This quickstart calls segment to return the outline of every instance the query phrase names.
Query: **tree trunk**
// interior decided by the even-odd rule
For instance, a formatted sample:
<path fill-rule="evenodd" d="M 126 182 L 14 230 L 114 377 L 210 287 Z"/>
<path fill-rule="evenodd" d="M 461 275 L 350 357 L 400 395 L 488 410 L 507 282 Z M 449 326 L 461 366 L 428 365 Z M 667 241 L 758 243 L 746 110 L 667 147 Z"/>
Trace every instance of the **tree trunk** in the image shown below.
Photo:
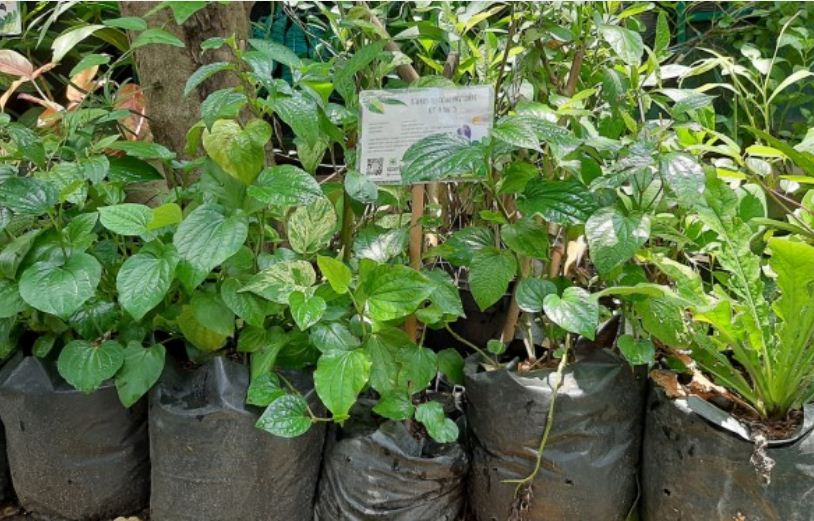
<path fill-rule="evenodd" d="M 135 62 L 139 80 L 146 96 L 146 110 L 154 140 L 166 146 L 181 157 L 185 157 L 184 150 L 187 132 L 200 118 L 200 104 L 212 91 L 238 85 L 237 78 L 226 73 L 215 74 L 187 96 L 183 94 L 186 82 L 190 75 L 202 65 L 232 59 L 231 51 L 225 46 L 219 49 L 202 52 L 200 43 L 213 36 L 228 37 L 234 34 L 240 43 L 249 37 L 251 2 L 212 3 L 197 12 L 179 26 L 174 20 L 170 9 L 164 8 L 145 18 L 146 14 L 157 6 L 153 2 L 121 1 L 120 5 L 123 16 L 136 16 L 144 18 L 150 27 L 159 27 L 174 34 L 185 44 L 184 48 L 165 45 L 149 45 L 135 50 Z"/>

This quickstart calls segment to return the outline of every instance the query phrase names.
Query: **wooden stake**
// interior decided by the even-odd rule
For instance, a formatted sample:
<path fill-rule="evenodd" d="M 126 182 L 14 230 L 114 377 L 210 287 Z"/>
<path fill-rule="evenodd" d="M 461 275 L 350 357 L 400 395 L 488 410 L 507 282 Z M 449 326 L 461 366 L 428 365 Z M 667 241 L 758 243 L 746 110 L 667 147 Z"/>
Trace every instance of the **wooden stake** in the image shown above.
<path fill-rule="evenodd" d="M 423 244 L 423 227 L 421 222 L 424 212 L 424 204 L 425 188 L 424 184 L 414 184 L 411 191 L 411 225 L 409 237 L 409 251 L 411 267 L 417 270 L 421 268 Z M 388 39 L 385 45 L 386 50 L 392 52 L 400 52 L 400 48 L 397 43 L 390 39 L 385 27 L 377 17 L 368 9 L 369 20 L 379 29 L 380 34 L 387 35 Z M 413 83 L 419 79 L 419 75 L 410 63 L 397 66 L 397 72 L 400 78 L 406 82 Z M 404 329 L 414 342 L 418 337 L 418 324 L 414 315 L 407 318 Z"/>

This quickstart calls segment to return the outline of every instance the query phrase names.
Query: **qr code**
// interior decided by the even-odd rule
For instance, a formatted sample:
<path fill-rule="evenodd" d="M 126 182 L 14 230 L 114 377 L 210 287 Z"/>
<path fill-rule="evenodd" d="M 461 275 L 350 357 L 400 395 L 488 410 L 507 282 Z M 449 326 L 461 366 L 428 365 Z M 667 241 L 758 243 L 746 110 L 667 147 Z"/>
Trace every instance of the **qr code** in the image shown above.
<path fill-rule="evenodd" d="M 383 171 L 383 158 L 368 158 L 367 161 L 367 169 L 366 171 L 367 175 L 376 176 L 381 175 Z"/>

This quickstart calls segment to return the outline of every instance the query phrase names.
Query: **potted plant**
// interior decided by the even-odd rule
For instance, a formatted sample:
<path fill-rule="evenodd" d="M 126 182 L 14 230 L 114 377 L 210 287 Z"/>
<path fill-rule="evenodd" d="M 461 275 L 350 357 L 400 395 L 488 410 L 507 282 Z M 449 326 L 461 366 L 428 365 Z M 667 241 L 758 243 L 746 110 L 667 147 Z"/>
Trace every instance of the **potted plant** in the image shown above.
<path fill-rule="evenodd" d="M 625 291 L 650 295 L 647 300 L 658 313 L 658 320 L 639 306 L 643 328 L 661 342 L 665 354 L 662 367 L 650 373 L 655 384 L 648 399 L 643 472 L 643 514 L 645 519 L 675 519 L 689 517 L 725 519 L 754 515 L 756 519 L 802 519 L 806 509 L 804 467 L 810 435 L 808 405 L 811 370 L 808 353 L 811 349 L 809 307 L 814 248 L 791 235 L 752 243 L 762 218 L 738 203 L 738 194 L 721 181 L 713 178 L 707 185 L 703 200 L 696 203 L 697 222 L 712 234 L 701 256 L 695 255 L 696 265 L 709 273 L 709 278 L 692 265 L 684 265 L 657 253 L 647 258 L 670 282 L 670 287 L 643 283 Z M 737 490 L 726 489 L 731 478 L 739 483 Z M 721 463 L 710 467 L 711 459 Z"/>
<path fill-rule="evenodd" d="M 41 120 L 47 130 L 41 135 L 1 113 L 0 132 L 6 162 L 0 189 L 2 225 L 3 358 L 17 352 L 0 372 L 0 409 L 5 420 L 7 447 L 14 488 L 23 508 L 36 514 L 71 519 L 101 518 L 143 510 L 150 489 L 145 403 L 139 400 L 159 375 L 163 361 L 163 347 L 153 344 L 138 323 L 123 311 L 122 295 L 115 281 L 130 251 L 137 247 L 130 234 L 120 232 L 134 225 L 120 214 L 126 191 L 162 177 L 147 160 L 172 158 L 172 153 L 159 145 L 126 140 L 129 110 L 117 110 L 109 95 L 86 96 L 87 92 L 69 89 L 71 108 L 52 107 L 49 116 Z M 92 92 L 96 66 L 72 79 Z M 146 206 L 140 215 L 142 227 L 156 224 L 156 213 Z M 25 59 L 18 55 L 10 57 L 20 63 Z"/>

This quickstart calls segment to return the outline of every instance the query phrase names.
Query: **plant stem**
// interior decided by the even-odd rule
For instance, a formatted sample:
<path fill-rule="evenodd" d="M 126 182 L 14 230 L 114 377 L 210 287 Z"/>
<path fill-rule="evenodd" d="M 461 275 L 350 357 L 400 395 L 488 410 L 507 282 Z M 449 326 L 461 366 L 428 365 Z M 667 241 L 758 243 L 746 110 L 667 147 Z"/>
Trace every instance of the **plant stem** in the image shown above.
<path fill-rule="evenodd" d="M 554 412 L 559 389 L 562 385 L 564 370 L 567 364 L 567 360 L 570 347 L 570 336 L 566 336 L 565 344 L 562 355 L 555 373 L 556 381 L 552 387 L 552 393 L 547 415 L 545 428 L 537 452 L 536 462 L 533 470 L 529 475 L 522 479 L 518 480 L 504 480 L 503 483 L 513 483 L 517 485 L 515 491 L 515 496 L 518 495 L 522 487 L 531 485 L 541 470 L 544 451 L 554 423 Z"/>
<path fill-rule="evenodd" d="M 496 358 L 492 358 L 488 353 L 477 346 L 453 330 L 449 325 L 450 324 L 445 324 L 445 329 L 452 335 L 454 339 L 472 349 L 482 356 L 493 368 L 498 368 L 502 365 L 498 362 Z"/>

